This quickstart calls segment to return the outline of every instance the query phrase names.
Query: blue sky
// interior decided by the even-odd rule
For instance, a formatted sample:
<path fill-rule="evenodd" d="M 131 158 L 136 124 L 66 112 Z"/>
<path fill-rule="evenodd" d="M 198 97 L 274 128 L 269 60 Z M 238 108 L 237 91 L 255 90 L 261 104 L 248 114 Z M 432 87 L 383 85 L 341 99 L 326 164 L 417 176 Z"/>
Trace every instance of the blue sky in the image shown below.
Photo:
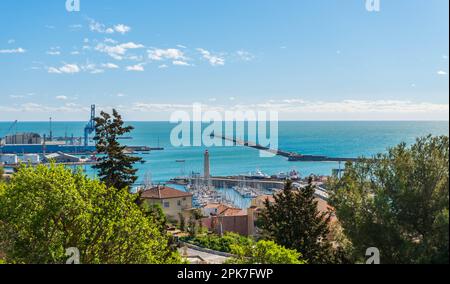
<path fill-rule="evenodd" d="M 225 110 L 278 110 L 282 120 L 448 120 L 449 104 L 448 0 L 381 0 L 381 12 L 367 12 L 364 0 L 134 0 L 130 1 L 108 0 L 81 0 L 81 12 L 68 13 L 65 8 L 65 0 L 30 1 L 26 0 L 1 0 L 0 5 L 0 81 L 0 120 L 47 120 L 50 115 L 56 120 L 86 120 L 89 105 L 94 103 L 103 109 L 118 108 L 128 120 L 167 120 L 174 110 L 190 110 L 192 102 L 203 103 L 204 109 Z"/>

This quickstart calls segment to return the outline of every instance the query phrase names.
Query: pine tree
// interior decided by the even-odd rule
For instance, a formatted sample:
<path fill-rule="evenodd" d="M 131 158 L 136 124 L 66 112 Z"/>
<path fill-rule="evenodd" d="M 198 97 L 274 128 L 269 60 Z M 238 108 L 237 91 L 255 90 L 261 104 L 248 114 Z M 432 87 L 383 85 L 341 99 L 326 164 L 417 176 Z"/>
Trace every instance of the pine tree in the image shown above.
<path fill-rule="evenodd" d="M 293 188 L 291 181 L 287 181 L 283 192 L 274 196 L 276 202 L 272 203 L 266 200 L 265 207 L 260 216 L 258 222 L 263 236 L 289 249 L 294 249 L 302 254 L 303 257 L 311 264 L 318 264 L 335 262 L 334 257 L 334 253 L 330 242 L 327 238 L 329 234 L 329 230 L 330 214 L 325 212 L 318 212 L 317 203 L 314 196 L 315 190 L 311 180 L 309 184 L 306 188 L 298 190 Z"/>
<path fill-rule="evenodd" d="M 133 185 L 137 178 L 136 174 L 137 170 L 133 168 L 133 165 L 141 160 L 141 158 L 131 156 L 125 153 L 125 146 L 121 146 L 117 139 L 135 128 L 131 126 L 123 126 L 124 124 L 122 118 L 117 111 L 113 109 L 112 117 L 109 113 L 101 112 L 100 116 L 95 119 L 96 136 L 95 137 L 97 153 L 101 155 L 98 159 L 98 164 L 93 167 L 99 171 L 98 176 L 108 187 L 113 187 L 119 190 L 127 188 Z"/>
<path fill-rule="evenodd" d="M 382 264 L 428 264 L 432 263 L 449 264 L 449 136 L 428 136 L 419 138 L 412 146 L 402 143 L 390 149 L 385 153 L 376 155 L 373 159 L 363 159 L 353 164 L 347 164 L 344 176 L 340 179 L 333 180 L 330 185 L 330 202 L 336 210 L 336 215 L 353 247 L 352 257 L 358 262 L 365 262 L 365 253 L 368 247 L 376 247 L 380 252 Z"/>

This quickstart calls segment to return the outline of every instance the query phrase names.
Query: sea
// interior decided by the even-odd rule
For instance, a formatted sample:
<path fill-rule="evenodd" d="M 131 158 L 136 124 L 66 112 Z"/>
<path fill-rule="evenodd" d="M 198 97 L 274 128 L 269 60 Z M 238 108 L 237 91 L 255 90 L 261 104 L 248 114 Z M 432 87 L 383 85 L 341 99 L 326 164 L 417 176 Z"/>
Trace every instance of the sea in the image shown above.
<path fill-rule="evenodd" d="M 170 137 L 173 130 L 178 124 L 174 124 L 167 122 L 126 122 L 135 128 L 128 136 L 132 139 L 120 140 L 121 143 L 132 146 L 164 147 L 162 151 L 153 151 L 148 154 L 137 154 L 146 162 L 137 164 L 139 178 L 138 183 L 150 179 L 155 183 L 164 183 L 173 178 L 184 176 L 188 176 L 193 173 L 203 173 L 204 153 L 207 148 L 210 154 L 211 174 L 215 176 L 227 176 L 253 173 L 258 170 L 269 175 L 284 173 L 294 170 L 298 171 L 302 176 L 317 175 L 331 175 L 333 170 L 339 167 L 339 163 L 329 162 L 290 162 L 284 157 L 261 157 L 259 150 L 242 146 L 226 147 L 184 146 L 180 147 L 172 145 Z M 409 145 L 414 143 L 417 137 L 429 135 L 449 135 L 449 121 L 440 122 L 430 121 L 425 122 L 403 121 L 399 122 L 381 121 L 299 121 L 293 122 L 284 121 L 278 123 L 278 148 L 287 151 L 305 154 L 350 158 L 363 157 L 370 157 L 378 153 L 384 153 L 391 147 L 403 142 Z M 51 129 L 54 137 L 63 137 L 68 136 L 83 137 L 85 122 L 52 122 Z M 13 128 L 15 132 L 34 132 L 49 135 L 50 127 L 49 122 L 18 122 Z M 0 138 L 11 132 L 11 122 L 0 122 Z M 95 177 L 95 171 L 89 168 L 85 168 L 87 175 Z"/>

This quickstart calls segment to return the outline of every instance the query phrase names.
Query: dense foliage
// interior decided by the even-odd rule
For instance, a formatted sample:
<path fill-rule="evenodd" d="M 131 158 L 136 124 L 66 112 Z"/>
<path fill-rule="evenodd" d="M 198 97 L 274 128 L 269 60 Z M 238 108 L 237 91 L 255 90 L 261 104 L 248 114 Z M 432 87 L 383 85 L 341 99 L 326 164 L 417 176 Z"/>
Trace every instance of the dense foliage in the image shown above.
<path fill-rule="evenodd" d="M 210 235 L 198 236 L 194 238 L 187 238 L 183 240 L 195 245 L 213 250 L 227 253 L 231 253 L 232 250 L 231 245 L 249 246 L 253 243 L 251 239 L 234 233 L 227 233 L 222 237 L 214 234 Z"/>
<path fill-rule="evenodd" d="M 29 263 L 52 264 L 65 263 L 67 258 L 65 251 L 69 248 L 76 248 L 80 251 L 81 263 L 102 263 L 106 264 L 135 263 L 174 263 L 180 261 L 179 255 L 169 249 L 167 236 L 161 233 L 155 222 L 147 217 L 134 202 L 134 197 L 126 191 L 112 190 L 99 181 L 91 180 L 80 172 L 73 172 L 65 167 L 52 165 L 48 167 L 41 165 L 35 168 L 23 166 L 7 185 L 0 185 L 0 251 L 5 254 L 5 260 L 9 263 Z"/>
<path fill-rule="evenodd" d="M 334 180 L 333 187 L 332 204 L 336 208 L 337 216 L 344 228 L 344 232 L 353 244 L 355 261 L 361 261 L 365 254 L 366 249 L 370 247 L 377 247 L 380 251 L 382 263 L 449 263 L 449 137 L 433 137 L 429 136 L 418 140 L 410 148 L 403 144 L 391 149 L 385 154 L 380 154 L 373 159 L 363 160 L 353 165 L 348 164 L 344 175 L 341 180 Z"/>
<path fill-rule="evenodd" d="M 262 240 L 252 245 L 232 244 L 231 247 L 231 253 L 237 256 L 236 258 L 233 258 L 227 262 L 233 264 L 306 264 L 306 260 L 302 260 L 302 254 L 294 250 L 287 249 L 283 247 L 278 245 L 272 241 L 268 241 Z"/>
<path fill-rule="evenodd" d="M 204 248 L 232 254 L 236 256 L 236 257 L 230 259 L 227 263 L 234 264 L 302 264 L 307 262 L 302 259 L 302 255 L 294 250 L 287 249 L 278 245 L 272 241 L 263 241 L 256 242 L 249 238 L 233 233 L 227 233 L 222 237 L 216 235 L 198 236 L 194 238 L 186 238 L 182 240 Z"/>
<path fill-rule="evenodd" d="M 136 174 L 137 170 L 133 168 L 133 165 L 141 160 L 140 158 L 131 156 L 125 152 L 126 147 L 119 144 L 118 138 L 130 132 L 134 129 L 132 126 L 124 126 L 124 122 L 118 112 L 114 108 L 112 115 L 101 111 L 100 117 L 95 118 L 95 127 L 96 135 L 94 138 L 96 145 L 97 152 L 101 155 L 98 159 L 98 164 L 93 167 L 98 170 L 98 177 L 109 187 L 113 187 L 120 190 L 122 189 L 131 187 L 137 179 Z"/>
<path fill-rule="evenodd" d="M 267 200 L 258 220 L 258 226 L 262 231 L 263 238 L 274 241 L 278 244 L 290 249 L 294 249 L 301 253 L 304 258 L 310 263 L 315 264 L 336 262 L 335 255 L 330 242 L 328 239 L 329 233 L 330 214 L 326 212 L 319 212 L 314 194 L 315 190 L 314 186 L 310 183 L 307 187 L 299 190 L 292 187 L 292 182 L 288 181 L 283 192 L 274 196 L 275 202 L 271 203 Z"/>

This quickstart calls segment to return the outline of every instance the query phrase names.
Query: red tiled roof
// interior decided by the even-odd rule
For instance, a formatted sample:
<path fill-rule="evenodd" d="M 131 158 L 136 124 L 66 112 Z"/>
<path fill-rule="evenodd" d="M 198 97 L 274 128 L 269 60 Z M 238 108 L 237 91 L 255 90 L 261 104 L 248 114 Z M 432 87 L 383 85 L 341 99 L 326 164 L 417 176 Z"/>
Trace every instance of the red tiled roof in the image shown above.
<path fill-rule="evenodd" d="M 228 208 L 220 214 L 223 216 L 246 216 L 248 211 L 240 209 L 236 208 Z"/>
<path fill-rule="evenodd" d="M 234 208 L 224 204 L 216 203 L 209 203 L 203 208 L 210 209 L 214 209 L 218 210 L 216 211 L 218 216 L 242 216 L 247 215 L 247 211 L 238 208 Z"/>
<path fill-rule="evenodd" d="M 147 190 L 142 193 L 141 197 L 145 199 L 169 199 L 174 198 L 191 197 L 192 195 L 191 193 L 185 192 L 165 186 L 158 186 Z"/>

